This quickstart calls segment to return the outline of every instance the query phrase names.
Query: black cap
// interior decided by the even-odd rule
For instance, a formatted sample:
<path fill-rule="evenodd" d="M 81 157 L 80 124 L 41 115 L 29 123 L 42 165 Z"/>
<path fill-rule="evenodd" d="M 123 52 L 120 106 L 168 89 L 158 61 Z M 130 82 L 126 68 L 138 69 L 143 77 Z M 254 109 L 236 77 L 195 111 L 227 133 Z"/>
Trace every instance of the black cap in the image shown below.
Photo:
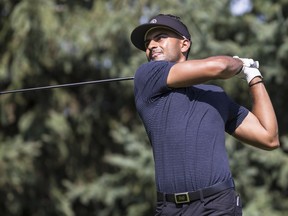
<path fill-rule="evenodd" d="M 182 23 L 179 17 L 173 15 L 167 14 L 160 14 L 150 19 L 149 23 L 143 24 L 137 27 L 132 31 L 131 36 L 131 40 L 135 47 L 143 51 L 147 50 L 146 49 L 144 39 L 145 41 L 145 36 L 148 30 L 152 29 L 150 28 L 161 27 L 168 28 L 175 32 L 181 36 L 183 36 L 190 41 L 191 37 L 191 36 L 186 25 Z"/>

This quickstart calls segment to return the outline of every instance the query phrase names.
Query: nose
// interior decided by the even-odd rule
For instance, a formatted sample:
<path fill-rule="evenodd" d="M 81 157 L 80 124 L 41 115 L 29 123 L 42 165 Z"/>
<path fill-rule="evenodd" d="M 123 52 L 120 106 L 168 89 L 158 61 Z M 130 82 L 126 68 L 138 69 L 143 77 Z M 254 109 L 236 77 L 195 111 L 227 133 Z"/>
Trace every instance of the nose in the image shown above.
<path fill-rule="evenodd" d="M 152 40 L 154 39 L 150 40 L 147 46 L 147 49 L 152 50 L 154 48 L 158 47 L 158 43 L 154 40 Z"/>

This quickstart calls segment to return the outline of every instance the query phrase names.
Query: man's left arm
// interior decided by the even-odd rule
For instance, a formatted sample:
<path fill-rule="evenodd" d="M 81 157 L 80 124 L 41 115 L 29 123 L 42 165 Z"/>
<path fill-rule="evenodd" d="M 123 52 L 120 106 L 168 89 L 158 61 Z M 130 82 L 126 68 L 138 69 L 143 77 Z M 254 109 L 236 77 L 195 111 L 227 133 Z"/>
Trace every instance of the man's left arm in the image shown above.
<path fill-rule="evenodd" d="M 266 150 L 271 150 L 275 149 L 279 147 L 278 125 L 274 109 L 267 91 L 263 82 L 261 75 L 259 71 L 260 76 L 256 76 L 251 79 L 248 83 L 250 92 L 252 99 L 252 109 L 243 121 L 237 128 L 234 132 L 233 136 L 242 141 L 253 146 Z M 245 68 L 244 72 L 247 79 L 247 75 L 258 73 L 259 70 L 255 68 Z"/>

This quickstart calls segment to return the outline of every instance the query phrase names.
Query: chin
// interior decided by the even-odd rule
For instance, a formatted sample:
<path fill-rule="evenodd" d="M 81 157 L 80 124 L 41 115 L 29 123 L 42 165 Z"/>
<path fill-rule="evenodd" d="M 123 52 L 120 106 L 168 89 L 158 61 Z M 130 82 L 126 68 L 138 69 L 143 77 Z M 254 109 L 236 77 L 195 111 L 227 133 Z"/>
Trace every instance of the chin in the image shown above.
<path fill-rule="evenodd" d="M 163 56 L 159 57 L 161 56 L 154 58 L 151 59 L 151 61 L 166 61 L 167 59 Z"/>

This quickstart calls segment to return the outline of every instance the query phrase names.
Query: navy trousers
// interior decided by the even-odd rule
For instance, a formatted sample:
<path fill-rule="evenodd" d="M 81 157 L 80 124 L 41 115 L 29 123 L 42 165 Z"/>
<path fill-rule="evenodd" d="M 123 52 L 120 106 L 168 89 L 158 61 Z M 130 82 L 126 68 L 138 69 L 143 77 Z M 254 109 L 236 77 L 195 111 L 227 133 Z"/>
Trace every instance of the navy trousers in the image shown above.
<path fill-rule="evenodd" d="M 157 204 L 155 216 L 242 216 L 242 204 L 240 198 L 240 196 L 236 193 L 234 188 L 231 188 L 220 192 L 216 194 L 205 198 L 201 200 L 194 201 L 188 204 L 184 204 L 178 205 L 174 203 L 165 201 L 157 202 Z"/>

